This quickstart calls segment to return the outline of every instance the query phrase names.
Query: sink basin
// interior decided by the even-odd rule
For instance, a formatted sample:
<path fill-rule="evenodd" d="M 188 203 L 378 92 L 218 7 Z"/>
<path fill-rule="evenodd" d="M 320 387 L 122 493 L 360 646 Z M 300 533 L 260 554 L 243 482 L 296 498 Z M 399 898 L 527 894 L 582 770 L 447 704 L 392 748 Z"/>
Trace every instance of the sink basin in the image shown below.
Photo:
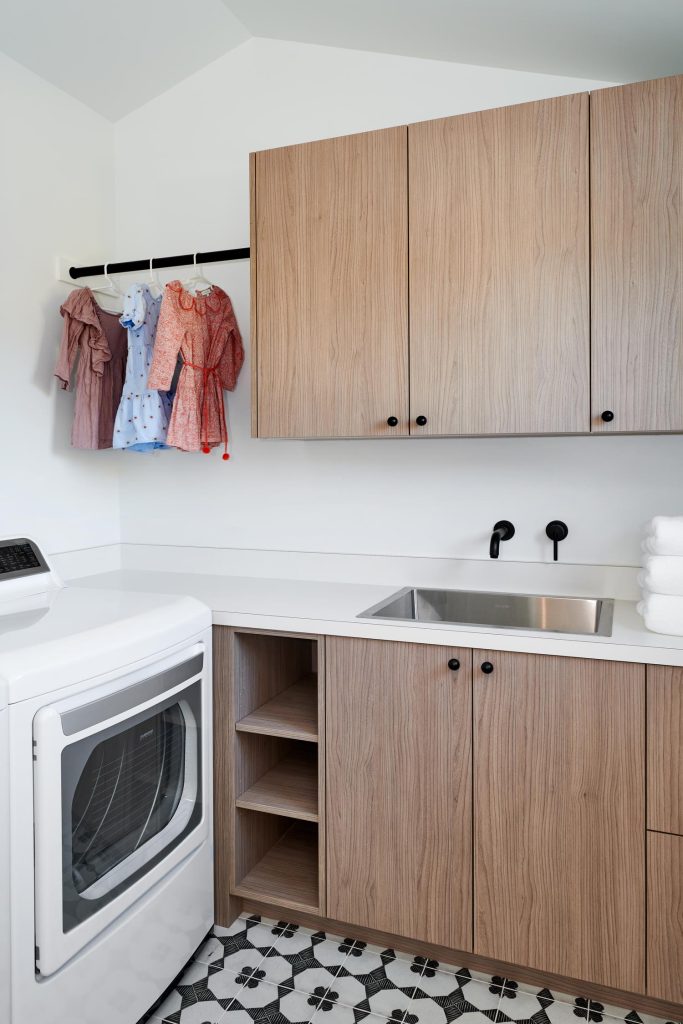
<path fill-rule="evenodd" d="M 490 626 L 494 628 L 588 635 L 611 636 L 614 603 L 612 599 L 551 596 L 470 591 L 405 588 L 360 614 L 359 618 L 391 619 L 412 622 L 436 622 L 460 625 Z"/>

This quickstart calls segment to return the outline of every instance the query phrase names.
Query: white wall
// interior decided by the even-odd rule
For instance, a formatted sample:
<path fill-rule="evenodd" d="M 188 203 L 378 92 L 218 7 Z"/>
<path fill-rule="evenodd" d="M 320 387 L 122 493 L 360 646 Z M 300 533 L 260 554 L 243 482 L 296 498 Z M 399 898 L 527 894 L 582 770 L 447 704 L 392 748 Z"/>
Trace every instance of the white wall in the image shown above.
<path fill-rule="evenodd" d="M 0 164 L 0 217 L 3 257 L 0 278 L 0 363 L 2 370 L 0 409 L 0 536 L 26 534 L 42 540 L 48 553 L 114 542 L 119 539 L 118 475 L 114 460 L 99 453 L 70 451 L 69 445 L 73 395 L 58 391 L 52 376 L 61 334 L 59 306 L 70 290 L 55 281 L 55 257 L 60 252 L 83 260 L 110 250 L 113 243 L 113 131 L 110 123 L 8 58 L 0 54 L 0 135 L 3 143 Z"/>
<path fill-rule="evenodd" d="M 566 519 L 571 532 L 561 551 L 566 561 L 636 565 L 640 524 L 654 513 L 683 512 L 683 437 L 613 437 L 325 442 L 256 441 L 249 438 L 249 365 L 229 399 L 233 458 L 226 464 L 214 456 L 160 453 L 150 457 L 122 453 L 122 527 L 124 541 L 389 554 L 486 557 L 487 536 L 496 518 L 513 519 L 518 534 L 504 549 L 503 557 L 524 560 L 548 559 L 550 546 L 543 529 L 550 518 Z M 248 157 L 249 151 L 593 88 L 603 83 L 253 39 L 116 125 L 117 249 L 122 258 L 245 245 L 249 238 Z M 248 335 L 249 297 L 248 264 L 213 266 L 208 275 L 231 294 L 243 332 Z"/>

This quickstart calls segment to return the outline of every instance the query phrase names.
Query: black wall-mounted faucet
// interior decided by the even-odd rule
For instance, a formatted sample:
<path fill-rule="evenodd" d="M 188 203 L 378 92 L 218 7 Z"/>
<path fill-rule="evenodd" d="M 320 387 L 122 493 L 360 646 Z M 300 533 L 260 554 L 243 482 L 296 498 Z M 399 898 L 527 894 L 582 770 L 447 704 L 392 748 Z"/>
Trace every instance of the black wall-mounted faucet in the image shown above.
<path fill-rule="evenodd" d="M 558 562 L 558 544 L 568 536 L 568 527 L 563 521 L 555 520 L 547 524 L 546 530 L 546 534 L 553 542 L 553 561 Z"/>
<path fill-rule="evenodd" d="M 513 524 L 509 521 L 501 520 L 496 523 L 492 532 L 490 542 L 490 557 L 496 560 L 499 556 L 499 552 L 500 542 L 509 540 L 515 535 L 515 529 Z"/>

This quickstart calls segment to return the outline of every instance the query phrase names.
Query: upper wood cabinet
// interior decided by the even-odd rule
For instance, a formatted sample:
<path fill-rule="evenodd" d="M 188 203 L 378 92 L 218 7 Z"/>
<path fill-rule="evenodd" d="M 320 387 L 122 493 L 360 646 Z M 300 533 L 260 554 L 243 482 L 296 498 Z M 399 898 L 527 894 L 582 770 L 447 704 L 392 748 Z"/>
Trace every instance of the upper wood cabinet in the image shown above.
<path fill-rule="evenodd" d="M 327 639 L 327 799 L 328 913 L 330 918 L 461 950 L 472 949 L 471 651 L 427 645 L 332 637 Z"/>
<path fill-rule="evenodd" d="M 262 437 L 365 437 L 408 434 L 407 128 L 403 127 L 256 153 L 252 165 L 252 256 L 256 269 L 252 277 L 255 350 L 255 433 Z"/>
<path fill-rule="evenodd" d="M 496 109 L 254 154 L 251 161 L 253 434 L 264 437 L 354 437 L 683 431 L 683 76 Z"/>
<path fill-rule="evenodd" d="M 641 665 L 488 651 L 474 652 L 474 848 L 475 954 L 626 990 L 645 991 L 645 668 Z M 493 670 L 487 674 L 480 666 L 487 661 Z"/>
<path fill-rule="evenodd" d="M 491 434 L 583 432 L 589 430 L 589 305 L 588 94 L 580 94 L 426 122 L 409 126 L 410 344 L 411 431 L 424 434 Z M 415 423 L 418 415 L 427 419 L 423 427 Z"/>
<path fill-rule="evenodd" d="M 601 431 L 683 431 L 683 76 L 601 90 L 591 94 L 591 230 L 592 300 L 592 428 Z M 606 422 L 601 418 L 603 411 L 614 414 Z"/>

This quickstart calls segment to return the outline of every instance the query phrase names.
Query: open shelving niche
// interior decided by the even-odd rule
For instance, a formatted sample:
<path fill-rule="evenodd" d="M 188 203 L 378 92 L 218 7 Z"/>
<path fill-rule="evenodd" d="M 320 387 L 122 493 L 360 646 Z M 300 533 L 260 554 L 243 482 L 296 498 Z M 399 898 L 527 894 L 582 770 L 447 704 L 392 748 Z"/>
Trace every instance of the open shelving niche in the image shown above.
<path fill-rule="evenodd" d="M 324 637 L 233 629 L 231 635 L 232 696 L 234 717 L 232 775 L 233 850 L 231 888 L 233 895 L 322 915 L 325 911 L 324 788 Z"/>

